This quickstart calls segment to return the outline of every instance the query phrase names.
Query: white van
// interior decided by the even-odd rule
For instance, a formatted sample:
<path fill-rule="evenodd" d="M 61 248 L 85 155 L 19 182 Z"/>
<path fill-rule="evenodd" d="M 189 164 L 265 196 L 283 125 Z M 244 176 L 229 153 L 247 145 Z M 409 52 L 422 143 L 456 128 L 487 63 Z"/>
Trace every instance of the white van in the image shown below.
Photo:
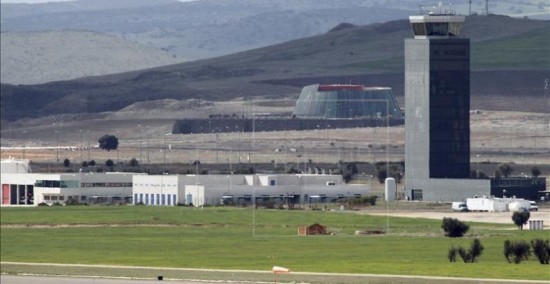
<path fill-rule="evenodd" d="M 466 212 L 468 211 L 468 208 L 465 202 L 452 202 L 452 209 L 453 211 Z"/>

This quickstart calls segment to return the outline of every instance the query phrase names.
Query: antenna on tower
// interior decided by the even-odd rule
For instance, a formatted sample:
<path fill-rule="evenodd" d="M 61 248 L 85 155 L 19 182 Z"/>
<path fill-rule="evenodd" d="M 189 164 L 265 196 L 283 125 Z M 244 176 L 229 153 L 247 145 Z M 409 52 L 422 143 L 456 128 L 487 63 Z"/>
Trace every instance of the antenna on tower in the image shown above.
<path fill-rule="evenodd" d="M 489 3 L 488 5 L 489 1 L 490 0 L 485 0 L 486 3 L 485 4 L 486 15 L 488 16 L 489 14 Z"/>
<path fill-rule="evenodd" d="M 472 4 L 472 0 L 469 0 L 469 16 L 473 15 L 472 14 L 471 9 Z"/>

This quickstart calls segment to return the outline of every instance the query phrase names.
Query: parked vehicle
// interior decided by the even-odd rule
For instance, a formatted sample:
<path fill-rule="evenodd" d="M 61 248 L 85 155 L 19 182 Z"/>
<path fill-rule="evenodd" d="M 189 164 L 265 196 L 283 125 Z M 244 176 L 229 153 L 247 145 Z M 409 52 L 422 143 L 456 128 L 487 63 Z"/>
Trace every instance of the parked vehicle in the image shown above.
<path fill-rule="evenodd" d="M 537 206 L 535 201 L 529 201 L 530 204 L 529 211 L 538 211 L 538 206 Z"/>
<path fill-rule="evenodd" d="M 452 202 L 452 209 L 453 211 L 466 212 L 468 211 L 468 208 L 465 202 Z"/>

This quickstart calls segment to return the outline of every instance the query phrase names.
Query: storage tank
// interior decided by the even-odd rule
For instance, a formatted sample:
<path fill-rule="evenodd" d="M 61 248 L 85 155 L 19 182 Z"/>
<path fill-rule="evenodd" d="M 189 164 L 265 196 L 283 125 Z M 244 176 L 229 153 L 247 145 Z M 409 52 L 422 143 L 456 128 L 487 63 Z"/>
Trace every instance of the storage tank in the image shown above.
<path fill-rule="evenodd" d="M 396 190 L 396 182 L 394 178 L 386 178 L 385 181 L 385 200 L 386 202 L 393 201 L 395 200 Z"/>

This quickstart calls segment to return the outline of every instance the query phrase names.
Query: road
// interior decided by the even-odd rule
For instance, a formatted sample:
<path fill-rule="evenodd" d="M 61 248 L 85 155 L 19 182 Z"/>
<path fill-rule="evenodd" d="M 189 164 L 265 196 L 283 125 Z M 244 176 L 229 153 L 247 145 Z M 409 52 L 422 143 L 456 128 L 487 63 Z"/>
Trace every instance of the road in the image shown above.
<path fill-rule="evenodd" d="M 156 279 L 155 280 L 133 279 L 110 279 L 93 277 L 85 278 L 54 277 L 40 276 L 24 276 L 4 275 L 0 275 L 0 283 L 5 284 L 26 284 L 30 283 L 43 284 L 154 284 L 152 283 L 158 284 L 163 282 Z M 198 282 L 184 281 L 174 281 L 170 280 L 169 283 L 180 284 L 195 284 L 199 283 L 204 284 L 219 284 L 219 282 L 208 282 L 202 281 Z"/>

